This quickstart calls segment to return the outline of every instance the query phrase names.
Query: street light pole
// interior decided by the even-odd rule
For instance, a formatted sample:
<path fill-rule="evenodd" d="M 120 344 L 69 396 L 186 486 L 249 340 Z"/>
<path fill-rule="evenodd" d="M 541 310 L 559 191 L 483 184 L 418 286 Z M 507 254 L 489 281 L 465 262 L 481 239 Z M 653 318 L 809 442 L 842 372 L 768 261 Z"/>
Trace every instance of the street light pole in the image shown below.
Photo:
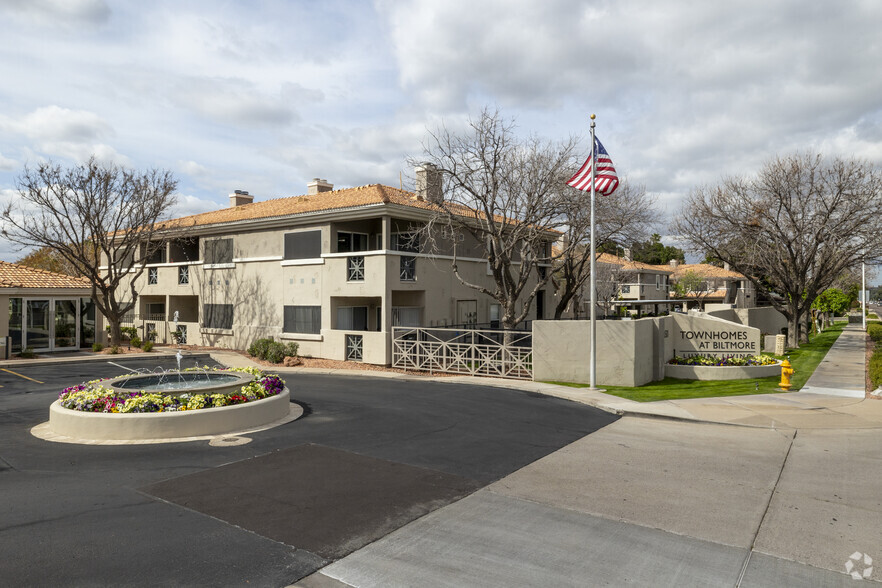
<path fill-rule="evenodd" d="M 865 332 L 866 330 L 866 317 L 867 313 L 866 306 L 866 277 L 865 264 L 866 263 L 862 262 L 862 276 L 861 299 L 862 323 L 862 327 Z"/>

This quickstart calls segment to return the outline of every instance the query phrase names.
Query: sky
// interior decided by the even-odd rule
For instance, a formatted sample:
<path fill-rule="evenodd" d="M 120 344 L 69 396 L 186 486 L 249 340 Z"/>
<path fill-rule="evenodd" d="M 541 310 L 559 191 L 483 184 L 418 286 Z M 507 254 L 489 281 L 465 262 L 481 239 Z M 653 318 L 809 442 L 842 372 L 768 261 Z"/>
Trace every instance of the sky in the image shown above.
<path fill-rule="evenodd" d="M 176 217 L 225 207 L 233 189 L 247 190 L 258 200 L 303 194 L 312 177 L 325 178 L 337 188 L 377 183 L 396 186 L 411 174 L 405 159 L 419 156 L 428 131 L 442 123 L 456 131 L 488 105 L 517 121 L 517 133 L 557 140 L 579 135 L 587 149 L 589 113 L 597 114 L 597 132 L 621 176 L 642 185 L 658 199 L 658 230 L 662 233 L 692 187 L 718 182 L 724 176 L 749 174 L 774 156 L 806 151 L 882 162 L 882 3 L 876 0 L 699 2 L 691 0 L 541 0 L 212 1 L 0 0 L 0 204 L 16 197 L 16 179 L 25 165 L 50 159 L 68 165 L 90 157 L 139 169 L 170 169 L 180 181 Z M 13 262 L 24 254 L 0 239 L 0 259 Z"/>

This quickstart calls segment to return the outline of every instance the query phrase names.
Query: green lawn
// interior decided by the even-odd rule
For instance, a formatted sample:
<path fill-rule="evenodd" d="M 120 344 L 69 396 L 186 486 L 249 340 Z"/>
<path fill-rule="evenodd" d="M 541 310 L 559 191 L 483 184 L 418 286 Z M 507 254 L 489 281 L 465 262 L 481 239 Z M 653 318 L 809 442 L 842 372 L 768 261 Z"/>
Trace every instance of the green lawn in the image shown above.
<path fill-rule="evenodd" d="M 638 387 L 605 386 L 606 393 L 635 401 L 644 402 L 664 400 L 730 396 L 781 392 L 777 389 L 780 377 L 722 381 L 684 380 L 669 378 Z M 812 339 L 810 343 L 788 353 L 792 365 L 796 372 L 793 376 L 791 390 L 795 391 L 803 386 L 843 330 L 845 323 L 837 323 Z M 561 382 L 552 383 L 575 387 L 588 387 L 588 384 L 576 384 Z"/>

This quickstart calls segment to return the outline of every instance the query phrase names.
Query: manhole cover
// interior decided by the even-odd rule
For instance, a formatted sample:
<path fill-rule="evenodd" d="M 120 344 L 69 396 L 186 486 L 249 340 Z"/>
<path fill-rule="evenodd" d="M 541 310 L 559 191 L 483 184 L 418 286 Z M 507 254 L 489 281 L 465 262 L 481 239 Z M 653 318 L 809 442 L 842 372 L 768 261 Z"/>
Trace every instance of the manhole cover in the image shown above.
<path fill-rule="evenodd" d="M 209 441 L 210 446 L 221 447 L 243 445 L 251 442 L 252 438 L 237 436 L 228 436 L 226 437 L 215 437 Z"/>

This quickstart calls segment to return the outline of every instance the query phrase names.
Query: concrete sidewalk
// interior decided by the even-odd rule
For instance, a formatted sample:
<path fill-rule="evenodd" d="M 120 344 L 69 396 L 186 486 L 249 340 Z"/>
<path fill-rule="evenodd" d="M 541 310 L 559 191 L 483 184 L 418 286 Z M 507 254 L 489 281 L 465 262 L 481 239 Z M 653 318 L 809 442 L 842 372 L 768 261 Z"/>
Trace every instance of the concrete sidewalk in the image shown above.
<path fill-rule="evenodd" d="M 882 481 L 882 464 L 874 450 L 882 441 L 882 401 L 864 398 L 864 332 L 852 325 L 845 330 L 809 380 L 812 389 L 791 393 L 639 403 L 597 392 L 533 382 L 503 381 L 485 378 L 446 378 L 547 394 L 589 404 L 626 417 L 464 499 L 432 513 L 302 580 L 296 586 L 306 588 L 431 585 L 442 586 L 720 585 L 749 586 L 806 585 L 847 586 L 858 578 L 874 583 L 882 580 L 882 567 L 865 563 L 882 555 L 875 551 L 882 542 L 882 503 L 876 498 Z"/>
<path fill-rule="evenodd" d="M 866 333 L 859 324 L 848 324 L 800 392 L 857 398 L 864 399 L 866 387 L 865 374 L 866 354 Z"/>

